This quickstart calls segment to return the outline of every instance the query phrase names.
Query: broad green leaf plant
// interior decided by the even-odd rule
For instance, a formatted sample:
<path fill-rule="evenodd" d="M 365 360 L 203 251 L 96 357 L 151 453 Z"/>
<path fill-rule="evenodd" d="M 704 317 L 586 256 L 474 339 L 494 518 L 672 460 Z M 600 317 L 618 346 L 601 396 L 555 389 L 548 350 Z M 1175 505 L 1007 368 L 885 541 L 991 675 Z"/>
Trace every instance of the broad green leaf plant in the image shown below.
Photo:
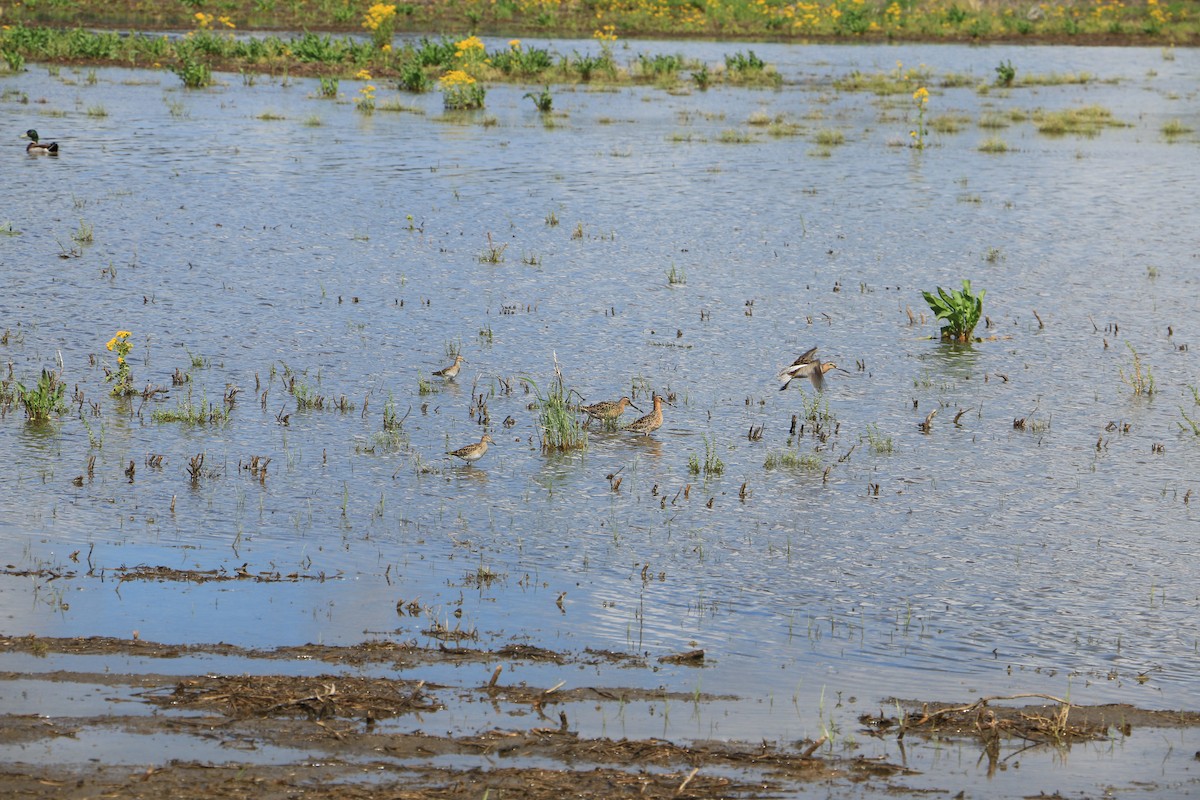
<path fill-rule="evenodd" d="M 982 315 L 982 300 L 986 290 L 981 290 L 976 294 L 972 293 L 970 281 L 964 279 L 962 291 L 952 290 L 948 292 L 941 287 L 937 287 L 937 293 L 923 292 L 923 297 L 938 319 L 944 322 L 941 331 L 941 339 L 945 341 L 970 342 L 973 331 Z"/>

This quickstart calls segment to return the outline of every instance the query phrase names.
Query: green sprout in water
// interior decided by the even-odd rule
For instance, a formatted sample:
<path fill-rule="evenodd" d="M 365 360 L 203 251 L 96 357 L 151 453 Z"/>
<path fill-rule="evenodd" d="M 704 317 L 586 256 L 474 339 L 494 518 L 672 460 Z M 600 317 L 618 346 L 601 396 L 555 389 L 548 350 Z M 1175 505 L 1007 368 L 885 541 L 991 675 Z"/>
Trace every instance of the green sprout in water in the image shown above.
<path fill-rule="evenodd" d="M 964 343 L 970 341 L 972 333 L 982 314 L 982 299 L 986 290 L 981 290 L 976 294 L 972 294 L 970 281 L 964 279 L 962 291 L 952 289 L 949 293 L 941 287 L 937 287 L 937 293 L 923 292 L 923 296 L 936 317 L 944 322 L 941 331 L 941 340 Z"/>
<path fill-rule="evenodd" d="M 525 94 L 524 98 L 532 99 L 538 111 L 542 113 L 548 113 L 552 110 L 553 102 L 553 98 L 548 86 L 538 93 L 529 92 Z"/>
<path fill-rule="evenodd" d="M 39 424 L 47 422 L 52 414 L 61 414 L 66 408 L 64 401 L 65 386 L 58 373 L 43 369 L 37 385 L 29 389 L 18 381 L 16 386 L 19 399 L 26 412 L 29 422 Z"/>
<path fill-rule="evenodd" d="M 997 74 L 996 85 L 1004 87 L 1011 87 L 1015 78 L 1016 72 L 1016 68 L 1012 65 L 1011 60 L 1007 60 L 1000 63 L 994 70 Z"/>
<path fill-rule="evenodd" d="M 1128 372 L 1123 368 L 1119 372 L 1122 381 L 1130 387 L 1135 395 L 1148 397 L 1154 394 L 1156 390 L 1154 378 L 1149 368 L 1143 365 L 1140 355 L 1132 345 L 1127 342 L 1127 346 L 1132 353 L 1133 359 L 1132 365 Z"/>
<path fill-rule="evenodd" d="M 725 467 L 724 463 L 717 454 L 715 442 L 704 436 L 705 448 L 705 455 L 702 463 L 697 453 L 690 454 L 688 466 L 689 472 L 694 475 L 699 475 L 702 471 L 705 477 L 723 474 Z"/>

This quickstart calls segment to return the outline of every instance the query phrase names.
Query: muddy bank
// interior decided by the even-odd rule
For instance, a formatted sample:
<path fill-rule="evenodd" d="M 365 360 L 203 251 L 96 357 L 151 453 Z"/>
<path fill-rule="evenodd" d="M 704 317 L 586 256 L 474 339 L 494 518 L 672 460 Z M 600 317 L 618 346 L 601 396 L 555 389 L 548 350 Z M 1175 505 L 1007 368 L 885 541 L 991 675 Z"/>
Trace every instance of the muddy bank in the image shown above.
<path fill-rule="evenodd" d="M 72 715 L 10 714 L 0 715 L 0 780 L 14 797 L 208 798 L 363 797 L 601 797 L 698 798 L 791 796 L 815 785 L 853 787 L 853 791 L 909 794 L 906 779 L 918 773 L 904 764 L 856 754 L 845 742 L 835 750 L 824 738 L 790 742 L 676 741 L 588 736 L 575 728 L 569 715 L 579 704 L 619 706 L 648 699 L 700 705 L 737 698 L 636 688 L 536 686 L 503 681 L 504 664 L 615 665 L 618 670 L 654 669 L 645 658 L 610 652 L 565 653 L 515 645 L 490 651 L 371 642 L 349 647 L 311 645 L 256 651 L 224 644 L 175 645 L 105 637 L 51 638 L 27 636 L 0 638 L 0 653 L 44 656 L 46 672 L 0 672 L 0 687 L 33 680 L 64 694 L 104 697 L 101 702 L 83 702 Z M 888 699 L 879 706 L 896 712 L 861 715 L 859 736 L 918 740 L 931 737 L 977 743 L 983 754 L 995 754 L 1001 739 L 1065 748 L 1079 741 L 1128 737 L 1134 729 L 1200 726 L 1199 713 L 1151 711 L 1122 705 L 1078 707 L 1056 697 L 1038 696 L 983 698 L 967 705 Z M 262 673 L 237 675 L 95 672 L 54 668 L 58 656 L 118 656 L 165 662 L 194 657 L 236 657 L 261 668 Z M 180 757 L 113 765 L 110 760 L 55 757 L 62 742 L 111 741 L 114 736 L 178 739 Z M 490 679 L 481 685 L 421 679 L 420 672 L 442 664 L 495 663 Z M 356 674 L 282 675 L 271 670 L 288 662 L 359 668 L 372 665 L 406 671 L 395 678 Z M 430 732 L 433 716 L 446 709 L 489 709 L 498 715 L 452 734 Z M 189 747 L 216 747 L 220 757 L 188 757 Z M 683 663 L 703 665 L 702 654 L 687 653 Z"/>

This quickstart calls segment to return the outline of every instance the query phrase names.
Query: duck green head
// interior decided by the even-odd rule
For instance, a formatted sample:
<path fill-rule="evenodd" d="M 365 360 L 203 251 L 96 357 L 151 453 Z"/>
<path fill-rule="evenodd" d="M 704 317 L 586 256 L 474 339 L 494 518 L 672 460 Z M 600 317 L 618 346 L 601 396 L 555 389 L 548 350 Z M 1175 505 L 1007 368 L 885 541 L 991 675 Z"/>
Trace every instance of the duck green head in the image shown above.
<path fill-rule="evenodd" d="M 22 138 L 27 138 L 31 140 L 36 144 L 39 140 L 38 132 L 34 129 L 28 129 Z"/>

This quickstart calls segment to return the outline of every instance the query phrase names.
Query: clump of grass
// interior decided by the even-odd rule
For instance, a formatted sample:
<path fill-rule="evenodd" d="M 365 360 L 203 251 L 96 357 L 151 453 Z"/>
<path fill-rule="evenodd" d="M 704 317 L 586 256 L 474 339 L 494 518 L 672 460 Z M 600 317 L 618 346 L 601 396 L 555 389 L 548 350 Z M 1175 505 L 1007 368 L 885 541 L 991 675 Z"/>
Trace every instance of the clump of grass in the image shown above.
<path fill-rule="evenodd" d="M 108 116 L 108 113 L 106 109 L 103 105 L 96 105 L 92 106 L 89 106 L 86 111 L 87 116 L 95 118 L 103 118 Z"/>
<path fill-rule="evenodd" d="M 947 134 L 958 133 L 970 122 L 970 117 L 962 114 L 948 113 L 934 116 L 929 119 L 927 124 L 930 129 L 939 133 Z"/>
<path fill-rule="evenodd" d="M 819 423 L 827 423 L 836 422 L 836 417 L 831 413 L 828 399 L 824 398 L 823 393 L 817 392 L 810 395 L 801 388 L 800 393 L 802 405 L 802 418 L 808 422 Z"/>
<path fill-rule="evenodd" d="M 419 395 L 425 395 L 437 393 L 439 390 L 436 384 L 426 378 L 418 371 L 418 391 Z"/>
<path fill-rule="evenodd" d="M 1160 130 L 1164 137 L 1170 140 L 1192 133 L 1193 129 L 1189 127 L 1176 118 L 1163 124 Z"/>
<path fill-rule="evenodd" d="M 1070 134 L 1086 136 L 1096 136 L 1104 127 L 1121 127 L 1126 124 L 1114 119 L 1111 110 L 1098 105 L 1091 105 L 1078 108 L 1052 112 L 1041 110 L 1034 112 L 1033 117 L 1038 132 L 1047 135 L 1063 135 Z"/>
<path fill-rule="evenodd" d="M 93 226 L 81 219 L 79 223 L 78 229 L 71 234 L 71 238 L 78 244 L 91 244 L 94 240 Z"/>
<path fill-rule="evenodd" d="M 788 469 L 815 472 L 823 471 L 824 466 L 819 456 L 813 453 L 800 454 L 790 450 L 773 450 L 768 452 L 763 468 L 770 470 L 781 469 Z"/>
<path fill-rule="evenodd" d="M 1007 152 L 1009 148 L 1007 144 L 1003 139 L 993 136 L 981 141 L 977 148 L 980 152 L 997 154 Z"/>
<path fill-rule="evenodd" d="M 152 414 L 152 420 L 157 423 L 181 423 L 193 425 L 216 424 L 222 424 L 229 420 L 230 410 L 226 407 L 220 407 L 213 403 L 206 403 L 203 396 L 198 403 L 194 403 L 192 397 L 192 391 L 189 385 L 187 396 L 171 409 L 156 409 Z"/>
<path fill-rule="evenodd" d="M 876 424 L 872 423 L 867 426 L 866 433 L 866 439 L 869 447 L 874 454 L 890 454 L 894 452 L 894 445 L 893 438 L 882 433 Z"/>
<path fill-rule="evenodd" d="M 305 383 L 294 381 L 291 385 L 290 389 L 296 401 L 297 411 L 314 410 L 323 410 L 325 406 L 325 397 L 317 392 L 317 390 Z"/>
<path fill-rule="evenodd" d="M 997 112 L 990 111 L 981 114 L 977 124 L 980 128 L 991 129 L 999 129 L 1009 127 L 1012 123 L 1011 116 Z"/>
<path fill-rule="evenodd" d="M 410 113 L 416 115 L 425 115 L 424 109 L 417 106 L 404 104 L 398 97 L 392 97 L 379 103 L 376 108 L 376 111 L 394 113 Z"/>
<path fill-rule="evenodd" d="M 825 128 L 817 131 L 814 138 L 814 142 L 819 146 L 827 148 L 843 144 L 845 141 L 845 136 L 843 132 L 837 129 Z"/>
<path fill-rule="evenodd" d="M 39 424 L 47 422 L 52 415 L 62 413 L 66 408 L 64 401 L 65 385 L 62 381 L 59 374 L 43 368 L 41 375 L 36 385 L 28 388 L 18 381 L 16 385 L 16 395 L 25 411 L 30 423 Z"/>
<path fill-rule="evenodd" d="M 497 264 L 504 262 L 504 252 L 508 245 L 507 243 L 496 245 L 493 241 L 490 231 L 487 235 L 487 240 L 488 244 L 483 252 L 479 257 L 480 263 L 486 263 Z"/>
<path fill-rule="evenodd" d="M 747 144 L 755 142 L 755 138 L 751 133 L 735 129 L 727 129 L 720 132 L 718 137 L 718 141 L 725 144 Z"/>
<path fill-rule="evenodd" d="M 263 121 L 279 121 L 286 120 L 286 117 L 273 111 L 268 110 L 261 113 L 256 118 Z"/>
<path fill-rule="evenodd" d="M 689 458 L 688 467 L 690 474 L 698 475 L 702 472 L 706 477 L 723 474 L 725 467 L 724 463 L 717 454 L 715 440 L 710 440 L 705 435 L 705 455 L 702 463 L 699 454 L 693 452 Z"/>
<path fill-rule="evenodd" d="M 686 275 L 685 270 L 681 267 L 677 267 L 673 262 L 667 274 L 667 279 L 668 285 L 686 285 Z"/>
<path fill-rule="evenodd" d="M 1085 72 L 1077 73 L 1055 73 L 1026 75 L 1015 83 L 1020 86 L 1045 86 L 1068 85 L 1085 85 L 1095 80 L 1095 75 Z"/>
<path fill-rule="evenodd" d="M 332 99 L 337 97 L 339 89 L 339 79 L 336 77 L 321 77 L 319 84 L 319 97 Z"/>
<path fill-rule="evenodd" d="M 550 382 L 548 393 L 543 394 L 534 381 L 528 378 L 520 379 L 532 387 L 537 398 L 538 424 L 541 442 L 541 448 L 544 453 L 563 452 L 587 447 L 587 432 L 579 418 L 568 402 L 568 393 L 560 368 L 556 362 L 554 378 Z"/>
<path fill-rule="evenodd" d="M 1128 373 L 1123 367 L 1119 372 L 1121 380 L 1130 387 L 1135 396 L 1152 396 L 1156 390 L 1154 378 L 1148 366 L 1144 366 L 1140 355 L 1132 345 L 1127 342 L 1127 347 L 1131 351 L 1133 360 Z"/>

